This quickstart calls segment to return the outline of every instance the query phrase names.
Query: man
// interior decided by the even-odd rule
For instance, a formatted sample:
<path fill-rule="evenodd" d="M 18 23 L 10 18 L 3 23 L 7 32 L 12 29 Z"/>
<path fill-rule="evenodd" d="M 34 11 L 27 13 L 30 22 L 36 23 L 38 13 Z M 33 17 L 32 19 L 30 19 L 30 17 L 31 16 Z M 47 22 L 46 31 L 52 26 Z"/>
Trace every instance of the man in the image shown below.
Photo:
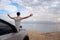
<path fill-rule="evenodd" d="M 16 17 L 12 17 L 8 14 L 7 14 L 9 18 L 16 20 L 15 21 L 15 25 L 18 31 L 19 31 L 20 25 L 21 20 L 24 19 L 28 18 L 34 15 L 32 14 L 31 14 L 28 16 L 24 17 L 20 17 L 20 12 L 17 12 L 16 16 L 17 15 Z"/>

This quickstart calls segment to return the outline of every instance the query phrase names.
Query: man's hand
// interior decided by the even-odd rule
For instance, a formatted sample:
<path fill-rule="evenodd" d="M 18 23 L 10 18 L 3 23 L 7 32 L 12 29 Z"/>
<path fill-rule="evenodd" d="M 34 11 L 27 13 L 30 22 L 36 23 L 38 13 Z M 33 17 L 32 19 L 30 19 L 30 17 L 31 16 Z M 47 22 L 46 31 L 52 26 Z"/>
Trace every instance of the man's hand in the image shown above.
<path fill-rule="evenodd" d="M 32 12 L 30 15 L 31 16 L 33 16 Z"/>
<path fill-rule="evenodd" d="M 7 14 L 8 16 L 10 15 L 8 14 Z"/>

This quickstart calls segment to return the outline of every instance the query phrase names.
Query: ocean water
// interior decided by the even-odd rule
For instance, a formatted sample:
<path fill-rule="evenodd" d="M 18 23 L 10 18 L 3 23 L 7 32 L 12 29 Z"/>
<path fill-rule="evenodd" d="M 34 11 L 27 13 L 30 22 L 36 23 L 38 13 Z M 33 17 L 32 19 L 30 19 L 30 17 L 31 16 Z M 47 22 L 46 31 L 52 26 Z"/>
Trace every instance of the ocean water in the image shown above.
<path fill-rule="evenodd" d="M 24 23 L 20 24 L 22 25 L 24 29 L 32 31 L 41 32 L 60 32 L 60 24 L 56 23 Z"/>

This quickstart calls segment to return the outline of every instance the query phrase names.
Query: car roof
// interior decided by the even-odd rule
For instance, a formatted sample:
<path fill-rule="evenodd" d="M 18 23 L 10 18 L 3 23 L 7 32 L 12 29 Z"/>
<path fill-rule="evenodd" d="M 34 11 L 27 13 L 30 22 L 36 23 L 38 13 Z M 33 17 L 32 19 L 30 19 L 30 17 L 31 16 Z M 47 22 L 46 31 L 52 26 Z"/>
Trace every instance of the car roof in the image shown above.
<path fill-rule="evenodd" d="M 11 21 L 9 21 L 5 19 L 0 18 L 0 20 L 3 20 L 15 26 L 15 24 Z"/>
<path fill-rule="evenodd" d="M 6 23 L 6 24 L 10 25 L 13 30 L 15 30 L 16 33 L 17 31 L 17 30 L 15 26 L 3 19 L 0 19 L 0 22 Z"/>

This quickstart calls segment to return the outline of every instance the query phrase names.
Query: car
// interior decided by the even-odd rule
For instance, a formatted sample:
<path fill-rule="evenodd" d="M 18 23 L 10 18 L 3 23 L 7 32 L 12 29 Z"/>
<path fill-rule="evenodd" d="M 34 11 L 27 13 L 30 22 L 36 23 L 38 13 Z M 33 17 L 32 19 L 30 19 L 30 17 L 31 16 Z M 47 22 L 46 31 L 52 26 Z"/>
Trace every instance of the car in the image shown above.
<path fill-rule="evenodd" d="M 27 30 L 23 29 L 19 29 L 21 30 L 18 32 L 16 27 L 14 27 L 16 26 L 12 24 L 6 21 L 7 20 L 0 19 L 0 40 L 29 40 L 29 36 Z"/>

